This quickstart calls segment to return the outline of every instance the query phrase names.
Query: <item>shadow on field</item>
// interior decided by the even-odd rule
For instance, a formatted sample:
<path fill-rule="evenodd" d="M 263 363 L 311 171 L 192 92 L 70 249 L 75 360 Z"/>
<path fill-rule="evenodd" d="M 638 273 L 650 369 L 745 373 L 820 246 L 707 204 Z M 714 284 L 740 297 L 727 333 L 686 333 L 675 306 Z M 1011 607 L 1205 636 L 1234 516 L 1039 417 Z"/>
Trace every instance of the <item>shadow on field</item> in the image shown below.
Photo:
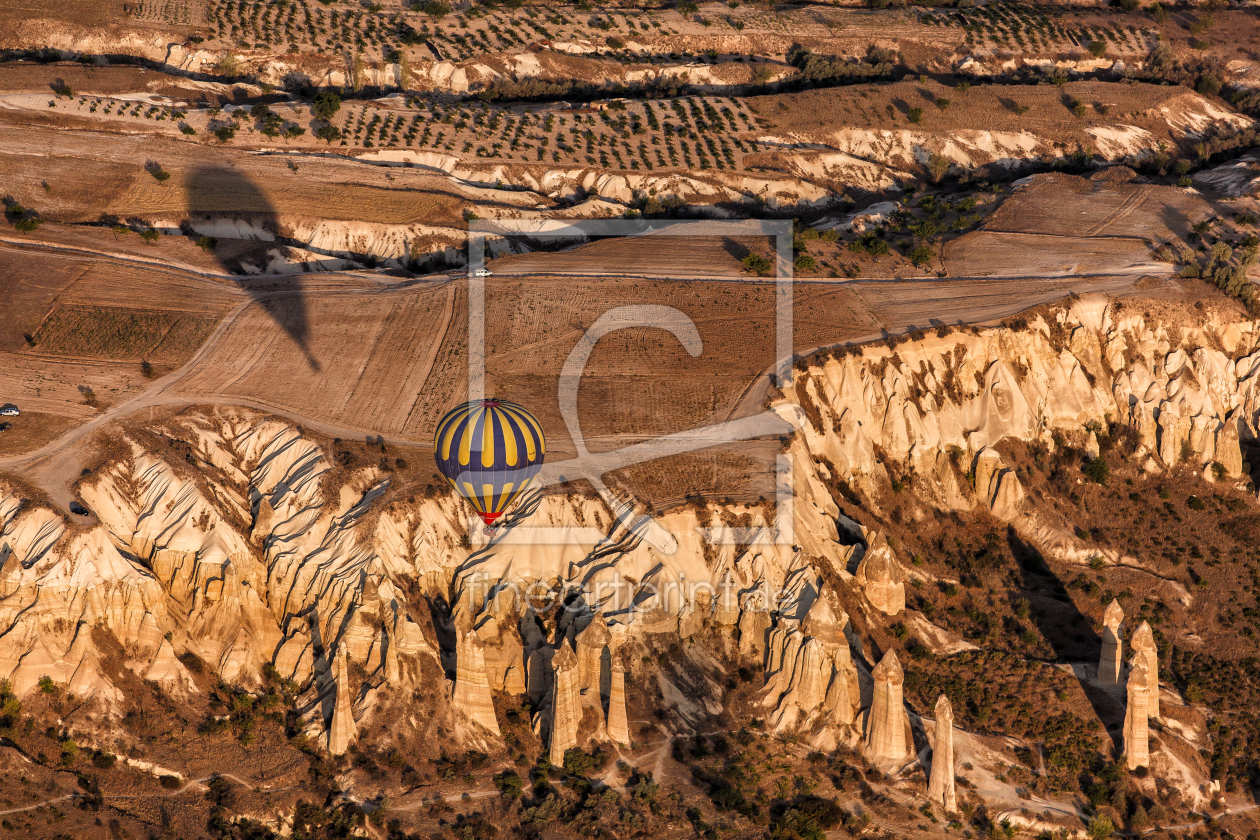
<path fill-rule="evenodd" d="M 277 239 L 279 234 L 277 213 L 264 192 L 251 178 L 229 166 L 201 166 L 190 172 L 186 182 L 188 217 L 184 232 L 199 242 L 205 236 L 214 237 L 216 231 L 231 226 L 233 238 L 269 241 Z M 307 304 L 300 282 L 261 277 L 239 283 L 250 295 L 302 350 L 312 370 L 319 371 L 321 367 L 310 350 L 310 322 Z M 239 260 L 219 254 L 212 243 L 206 242 L 207 252 L 214 255 L 225 273 L 240 274 L 242 270 Z"/>
<path fill-rule="evenodd" d="M 1019 566 L 1022 589 L 1031 601 L 1030 617 L 1054 650 L 1057 663 L 1096 665 L 1101 655 L 1102 639 L 1093 629 L 1090 620 L 1079 611 L 1063 583 L 1046 562 L 1038 549 L 1020 538 L 1012 527 L 1007 532 L 1008 544 Z M 1080 679 L 1079 683 L 1093 710 L 1110 734 L 1115 723 L 1116 699 L 1089 679 Z"/>
<path fill-rule="evenodd" d="M 743 244 L 730 237 L 724 237 L 722 243 L 724 250 L 733 257 L 738 260 L 742 260 L 750 254 L 750 249 Z"/>

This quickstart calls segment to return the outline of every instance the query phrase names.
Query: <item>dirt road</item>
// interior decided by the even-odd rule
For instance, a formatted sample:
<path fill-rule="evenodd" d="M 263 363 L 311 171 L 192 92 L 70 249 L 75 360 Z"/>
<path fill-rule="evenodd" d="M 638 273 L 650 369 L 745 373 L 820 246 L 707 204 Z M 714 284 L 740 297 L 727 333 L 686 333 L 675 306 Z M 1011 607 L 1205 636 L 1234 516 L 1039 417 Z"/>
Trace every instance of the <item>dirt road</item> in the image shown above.
<path fill-rule="evenodd" d="M 1105 292 L 1120 293 L 1132 286 L 1133 274 L 1036 279 L 1001 277 L 926 279 L 917 281 L 851 280 L 809 281 L 845 284 L 853 289 L 881 325 L 881 331 L 840 342 L 844 344 L 862 343 L 941 323 L 960 324 L 989 323 L 1035 305 L 1057 299 L 1069 293 Z M 329 436 L 351 438 L 378 434 L 377 430 L 344 424 L 258 399 L 180 394 L 177 385 L 204 363 L 236 321 L 250 306 L 265 306 L 268 299 L 285 293 L 257 294 L 232 309 L 187 363 L 148 386 L 143 392 L 112 407 L 33 452 L 0 459 L 0 470 L 19 472 L 43 488 L 57 505 L 67 509 L 72 499 L 71 486 L 80 474 L 85 446 L 93 434 L 116 421 L 149 409 L 204 404 L 241 406 L 275 414 Z M 781 433 L 784 427 L 768 418 L 757 419 L 769 388 L 769 374 L 786 360 L 782 361 L 752 380 L 726 414 L 730 425 L 692 431 L 589 457 L 590 463 L 551 462 L 546 478 L 553 482 L 574 471 L 603 473 L 630 464 L 651 460 L 677 450 L 693 451 L 715 443 Z M 464 282 L 460 276 L 438 275 L 402 282 L 355 271 L 353 279 L 376 278 L 372 286 L 331 291 L 324 289 L 311 294 L 345 296 L 348 301 L 361 294 L 388 295 L 414 289 L 417 285 L 436 286 Z M 182 265 L 173 267 L 221 287 L 223 276 Z M 388 444 L 427 447 L 431 441 L 398 435 L 384 437 Z M 91 256 L 149 266 L 149 261 L 124 254 L 100 252 Z M 0 246 L 30 248 L 32 244 L 0 237 Z M 84 250 L 42 245 L 47 249 L 83 256 Z M 426 379 L 436 361 L 432 352 L 427 360 Z M 798 348 L 797 352 L 804 355 L 818 348 Z M 591 278 L 609 279 L 609 275 L 597 274 Z"/>

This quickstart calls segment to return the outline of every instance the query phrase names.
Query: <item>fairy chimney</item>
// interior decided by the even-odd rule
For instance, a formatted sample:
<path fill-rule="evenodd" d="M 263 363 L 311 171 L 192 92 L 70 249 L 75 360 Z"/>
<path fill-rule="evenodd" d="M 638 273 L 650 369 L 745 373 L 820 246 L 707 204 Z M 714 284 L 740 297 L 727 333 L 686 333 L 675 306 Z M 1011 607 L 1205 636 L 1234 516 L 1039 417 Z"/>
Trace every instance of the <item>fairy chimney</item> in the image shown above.
<path fill-rule="evenodd" d="M 951 704 L 945 695 L 941 694 L 936 703 L 931 771 L 929 783 L 929 797 L 943 807 L 946 812 L 957 812 L 954 772 L 953 729 L 954 718 Z"/>
<path fill-rule="evenodd" d="M 1122 627 L 1124 619 L 1124 613 L 1117 600 L 1113 599 L 1106 609 L 1103 620 L 1102 649 L 1098 669 L 1098 680 L 1101 684 L 1116 685 L 1120 684 L 1123 648 L 1122 635 Z"/>
<path fill-rule="evenodd" d="M 881 612 L 892 616 L 905 610 L 904 576 L 882 531 L 873 537 L 857 568 L 855 577 L 870 603 Z"/>
<path fill-rule="evenodd" d="M 1141 625 L 1135 630 L 1130 639 L 1130 644 L 1135 659 L 1142 661 L 1146 665 L 1149 691 L 1148 712 L 1150 717 L 1159 717 L 1160 713 L 1159 696 L 1159 663 L 1158 654 L 1152 630 L 1148 622 L 1143 621 Z"/>
<path fill-rule="evenodd" d="M 906 736 L 908 721 L 903 702 L 904 673 L 895 652 L 890 649 L 872 671 L 873 686 L 873 700 L 868 714 L 865 744 L 867 756 L 875 763 L 901 763 L 909 757 L 910 751 Z"/>

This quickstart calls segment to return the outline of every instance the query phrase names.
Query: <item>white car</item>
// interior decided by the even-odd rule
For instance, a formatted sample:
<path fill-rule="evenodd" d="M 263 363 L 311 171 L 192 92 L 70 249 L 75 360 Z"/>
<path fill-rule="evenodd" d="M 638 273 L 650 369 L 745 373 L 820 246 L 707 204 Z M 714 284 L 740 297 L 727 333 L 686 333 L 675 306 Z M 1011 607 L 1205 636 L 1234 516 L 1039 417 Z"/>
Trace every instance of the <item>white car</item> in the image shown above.
<path fill-rule="evenodd" d="M 0 406 L 0 416 L 16 416 L 20 415 L 20 409 L 15 405 L 10 403 Z"/>
<path fill-rule="evenodd" d="M 479 278 L 484 277 L 488 277 L 492 276 L 492 272 L 490 270 L 482 268 L 483 269 L 478 269 L 474 272 L 474 276 Z"/>

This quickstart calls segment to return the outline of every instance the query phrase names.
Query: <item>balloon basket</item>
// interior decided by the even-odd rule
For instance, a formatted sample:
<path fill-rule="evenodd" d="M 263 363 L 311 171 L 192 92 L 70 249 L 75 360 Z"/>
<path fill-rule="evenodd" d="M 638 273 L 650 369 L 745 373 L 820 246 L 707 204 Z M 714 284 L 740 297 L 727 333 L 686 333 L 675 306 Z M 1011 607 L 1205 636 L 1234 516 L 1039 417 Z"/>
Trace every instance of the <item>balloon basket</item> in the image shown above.
<path fill-rule="evenodd" d="M 482 530 L 483 535 L 492 538 L 497 535 L 497 527 L 490 525 L 485 525 Z"/>

